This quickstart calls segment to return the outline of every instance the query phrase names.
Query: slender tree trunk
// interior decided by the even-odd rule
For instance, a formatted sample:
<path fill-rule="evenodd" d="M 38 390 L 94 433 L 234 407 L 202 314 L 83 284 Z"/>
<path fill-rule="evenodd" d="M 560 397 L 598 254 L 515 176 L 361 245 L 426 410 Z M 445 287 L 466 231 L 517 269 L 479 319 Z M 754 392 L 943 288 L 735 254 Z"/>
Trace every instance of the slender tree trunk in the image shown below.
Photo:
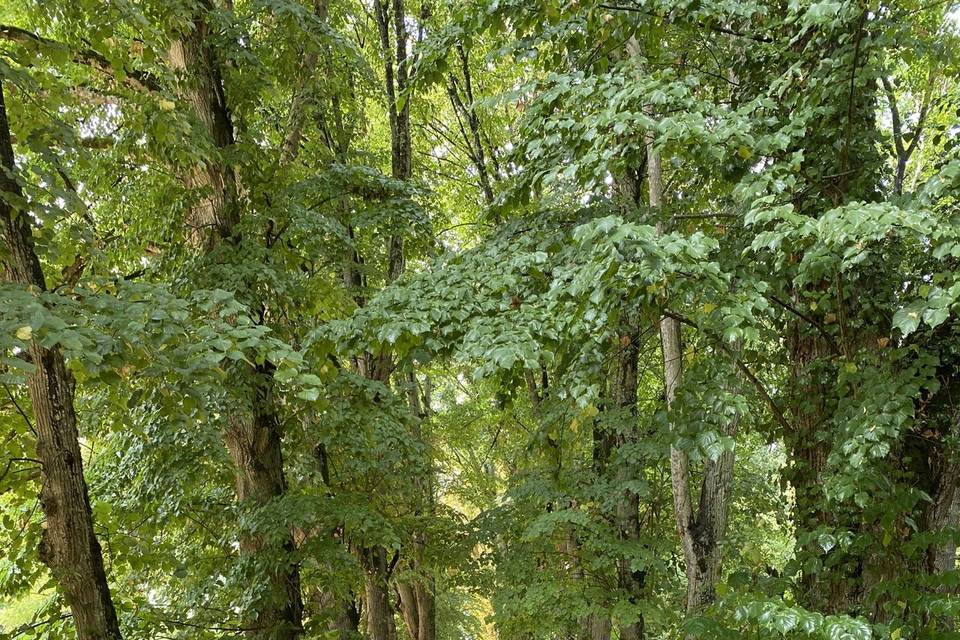
<path fill-rule="evenodd" d="M 374 0 L 374 16 L 377 24 L 383 62 L 386 96 L 391 134 L 391 176 L 398 180 L 409 180 L 412 176 L 412 147 L 410 125 L 410 99 L 407 95 L 401 107 L 398 101 L 408 87 L 408 48 L 407 18 L 403 0 Z M 380 612 L 380 602 L 387 597 L 389 573 L 385 560 L 386 552 L 381 547 L 365 550 L 367 571 L 366 584 L 369 611 L 368 628 L 372 640 L 386 640 L 397 637 L 392 608 L 388 600 L 383 600 L 387 608 Z M 419 579 L 409 584 L 399 584 L 401 613 L 414 640 L 433 640 L 435 633 L 433 584 Z M 387 244 L 388 264 L 387 281 L 392 282 L 401 276 L 405 268 L 404 244 L 402 235 L 397 234 L 390 237 Z M 388 385 L 393 368 L 392 354 L 382 354 L 370 365 L 368 376 Z M 413 543 L 421 548 L 426 543 L 421 537 Z M 412 561 L 415 567 L 419 564 L 416 552 Z M 417 483 L 423 492 L 422 483 Z"/>
<path fill-rule="evenodd" d="M 487 166 L 485 149 L 481 139 L 481 131 L 479 118 L 477 114 L 468 55 L 462 44 L 458 44 L 457 51 L 461 65 L 464 97 L 460 96 L 459 82 L 455 75 L 451 73 L 448 87 L 448 94 L 458 120 L 459 127 L 471 160 L 477 172 L 478 180 L 485 203 L 489 206 L 494 202 L 494 194 L 492 184 Z"/>
<path fill-rule="evenodd" d="M 224 439 L 234 465 L 236 494 L 239 501 L 256 507 L 283 495 L 286 490 L 281 443 L 282 431 L 273 392 L 272 370 L 264 365 L 244 370 L 246 400 L 238 404 L 228 419 Z M 191 31 L 172 43 L 170 49 L 170 64 L 181 76 L 180 95 L 193 109 L 218 153 L 234 143 L 234 132 L 216 56 L 208 41 L 209 30 L 203 17 L 197 17 Z M 187 221 L 188 237 L 194 245 L 208 251 L 233 236 L 233 228 L 240 219 L 235 171 L 220 158 L 215 157 L 188 172 L 184 179 L 189 189 L 205 191 L 204 199 L 191 208 Z M 303 606 L 298 565 L 290 560 L 282 564 L 264 570 L 265 594 L 251 618 L 247 635 L 252 638 L 276 640 L 293 640 L 301 635 Z M 241 553 L 254 557 L 266 551 L 264 538 L 257 535 L 246 535 L 240 541 Z M 292 557 L 294 550 L 293 531 L 281 543 L 284 557 Z"/>
<path fill-rule="evenodd" d="M 72 615 L 79 640 L 119 640 L 121 635 L 105 572 L 101 549 L 95 534 L 87 487 L 83 473 L 83 465 L 75 414 L 73 381 L 58 347 L 43 348 L 37 340 L 31 340 L 28 352 L 34 368 L 28 379 L 28 388 L 33 407 L 37 442 L 37 454 L 41 464 L 41 485 L 40 500 L 45 518 L 45 526 L 40 545 L 40 556 L 61 588 Z M 4 262 L 5 280 L 45 292 L 46 283 L 33 242 L 29 214 L 18 205 L 24 196 L 16 179 L 16 169 L 2 86 L 0 82 L 0 193 L 8 194 L 0 199 L 0 217 L 6 249 Z"/>
<path fill-rule="evenodd" d="M 726 532 L 729 500 L 732 485 L 734 456 L 731 451 L 724 451 L 716 461 L 705 461 L 697 508 L 693 508 L 689 462 L 686 452 L 670 447 L 671 478 L 676 524 L 681 539 L 687 581 L 686 598 L 686 614 L 693 615 L 700 613 L 715 600 L 715 588 L 720 575 L 722 539 Z M 660 323 L 666 400 L 668 408 L 672 410 L 683 376 L 680 322 L 675 318 L 664 316 Z M 655 210 L 662 206 L 662 180 L 660 159 L 649 139 L 647 146 L 648 183 L 650 207 Z M 726 426 L 725 435 L 735 435 L 739 418 L 733 418 Z"/>
<path fill-rule="evenodd" d="M 394 619 L 394 610 L 389 597 L 389 582 L 390 568 L 388 563 L 386 551 L 381 545 L 362 551 L 362 558 L 365 574 L 364 582 L 365 590 L 365 606 L 366 629 L 369 640 L 397 640 L 397 634 Z"/>
<path fill-rule="evenodd" d="M 637 322 L 629 321 L 626 328 L 619 336 L 619 352 L 616 375 L 612 392 L 612 400 L 622 426 L 615 435 L 616 449 L 626 449 L 638 442 L 637 423 L 637 395 L 638 391 L 637 372 L 640 334 Z M 623 541 L 634 543 L 640 539 L 639 496 L 633 489 L 628 488 L 629 484 L 638 480 L 639 469 L 634 465 L 619 459 L 617 470 L 617 483 L 620 493 L 617 500 L 615 519 L 619 538 Z M 618 586 L 627 596 L 630 604 L 636 606 L 642 601 L 645 582 L 645 571 L 633 569 L 632 560 L 629 556 L 621 556 L 617 563 Z M 644 638 L 645 622 L 642 615 L 634 622 L 620 626 L 620 636 L 621 640 L 640 640 Z"/>

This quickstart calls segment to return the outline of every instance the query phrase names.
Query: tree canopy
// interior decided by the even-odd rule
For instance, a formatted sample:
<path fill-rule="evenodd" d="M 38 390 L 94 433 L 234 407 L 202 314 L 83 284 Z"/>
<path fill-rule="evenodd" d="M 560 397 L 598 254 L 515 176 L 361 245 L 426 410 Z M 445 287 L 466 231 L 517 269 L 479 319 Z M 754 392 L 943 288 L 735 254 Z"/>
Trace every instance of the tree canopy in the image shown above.
<path fill-rule="evenodd" d="M 960 2 L 900 0 L 7 0 L 0 8 L 0 577 L 0 639 L 637 640 L 759 638 L 850 640 L 960 639 L 960 40 Z"/>

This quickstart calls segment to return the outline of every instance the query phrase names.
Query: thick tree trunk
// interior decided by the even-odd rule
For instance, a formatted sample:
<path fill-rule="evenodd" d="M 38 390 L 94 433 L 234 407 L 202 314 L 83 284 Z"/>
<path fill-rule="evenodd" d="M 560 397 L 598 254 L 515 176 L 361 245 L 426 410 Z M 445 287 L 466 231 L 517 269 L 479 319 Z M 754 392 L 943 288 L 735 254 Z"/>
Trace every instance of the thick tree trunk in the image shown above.
<path fill-rule="evenodd" d="M 414 586 L 414 591 L 418 605 L 419 627 L 418 640 L 432 640 L 436 637 L 435 600 L 435 580 L 431 578 L 426 578 L 418 581 Z"/>
<path fill-rule="evenodd" d="M 716 594 L 716 585 L 719 580 L 722 556 L 721 542 L 726 532 L 729 500 L 732 484 L 734 455 L 732 451 L 724 451 L 716 461 L 708 460 L 705 464 L 704 474 L 696 518 L 692 531 L 694 553 L 696 558 L 692 571 L 688 569 L 687 613 L 700 613 L 715 601 Z M 727 431 L 726 435 L 732 435 L 736 427 L 736 418 L 729 423 L 732 428 Z"/>
<path fill-rule="evenodd" d="M 579 636 L 580 640 L 610 640 L 612 629 L 612 624 L 609 616 L 597 614 L 588 615 L 581 623 L 582 627 Z M 620 638 L 626 638 L 622 634 Z"/>
<path fill-rule="evenodd" d="M 361 616 L 353 597 L 339 598 L 333 595 L 330 591 L 322 589 L 316 589 L 314 601 L 316 611 L 326 619 L 326 627 L 328 631 L 335 632 L 334 636 L 335 640 L 356 640 L 360 638 L 359 629 Z"/>
<path fill-rule="evenodd" d="M 796 392 L 792 402 L 792 432 L 785 434 L 790 454 L 790 464 L 787 473 L 795 494 L 794 522 L 798 532 L 817 530 L 820 526 L 833 527 L 842 525 L 854 531 L 858 528 L 855 522 L 841 522 L 843 514 L 829 510 L 829 504 L 823 492 L 824 478 L 831 444 L 823 436 L 832 411 L 829 386 L 823 381 L 830 377 L 819 370 L 831 353 L 830 347 L 820 335 L 797 323 L 789 336 L 789 346 L 791 353 L 791 388 Z M 828 570 L 804 572 L 800 582 L 801 589 L 797 599 L 806 606 L 829 614 L 857 612 L 864 589 L 862 562 L 854 557 Z M 806 551 L 818 555 L 823 552 L 818 547 L 813 546 Z M 843 553 L 838 549 L 833 553 Z"/>
<path fill-rule="evenodd" d="M 286 489 L 281 445 L 282 431 L 273 396 L 272 371 L 262 367 L 248 367 L 244 372 L 247 401 L 234 408 L 223 437 L 234 465 L 236 494 L 240 502 L 258 506 L 283 495 Z M 181 76 L 180 96 L 191 106 L 218 153 L 234 143 L 234 133 L 216 55 L 208 40 L 209 30 L 203 17 L 195 18 L 193 29 L 170 45 L 170 64 Z M 193 245 L 209 252 L 220 242 L 231 238 L 239 218 L 239 204 L 235 172 L 222 158 L 214 157 L 187 172 L 184 178 L 187 188 L 204 192 L 203 199 L 192 206 L 187 220 L 188 238 Z M 265 570 L 263 596 L 249 622 L 248 637 L 276 640 L 291 640 L 301 635 L 303 606 L 300 588 L 299 567 L 291 561 Z M 265 550 L 263 536 L 247 535 L 240 542 L 241 553 L 256 556 Z M 295 550 L 292 530 L 282 543 L 283 555 L 290 558 Z"/>
<path fill-rule="evenodd" d="M 94 532 L 89 496 L 85 481 L 74 406 L 73 382 L 58 348 L 43 348 L 37 340 L 32 340 L 28 352 L 34 368 L 27 382 L 33 407 L 38 455 L 41 465 L 41 487 L 40 500 L 45 518 L 45 526 L 40 545 L 40 556 L 61 588 L 72 615 L 79 640 L 120 640 L 121 634 L 106 578 L 101 549 Z M 0 83 L 0 193 L 9 194 L 0 199 L 0 217 L 6 249 L 4 264 L 5 278 L 14 283 L 44 291 L 46 284 L 39 260 L 34 250 L 29 214 L 18 207 L 23 194 L 16 180 L 16 170 L 2 87 Z"/>
<path fill-rule="evenodd" d="M 938 473 L 936 489 L 932 497 L 932 502 L 929 506 L 925 523 L 927 531 L 942 533 L 956 531 L 960 523 L 960 491 L 957 486 L 960 481 L 960 461 L 956 460 L 943 461 Z M 927 570 L 931 575 L 942 575 L 957 568 L 957 546 L 954 538 L 950 535 L 948 540 L 933 544 L 928 551 Z"/>
<path fill-rule="evenodd" d="M 181 96 L 191 107 L 218 152 L 234 144 L 234 131 L 224 91 L 218 62 L 207 41 L 209 30 L 204 19 L 198 18 L 194 23 L 194 29 L 170 44 L 169 57 L 170 66 L 181 75 Z M 200 200 L 191 207 L 186 221 L 189 241 L 195 246 L 210 250 L 221 240 L 230 237 L 234 226 L 239 219 L 236 178 L 233 169 L 218 157 L 189 169 L 183 177 L 188 190 L 206 191 Z"/>
<path fill-rule="evenodd" d="M 948 444 L 960 428 L 960 386 L 953 365 L 941 366 L 945 373 L 940 378 L 940 389 L 927 403 L 925 419 L 922 425 L 927 437 L 917 440 L 925 450 L 918 458 L 922 458 L 921 487 L 932 499 L 926 506 L 923 520 L 924 530 L 935 534 L 936 540 L 926 551 L 926 571 L 932 576 L 941 576 L 957 568 L 957 549 L 954 534 L 960 524 L 960 461 Z M 947 587 L 942 587 L 941 591 L 952 591 Z"/>
<path fill-rule="evenodd" d="M 261 505 L 286 493 L 286 483 L 281 446 L 281 431 L 272 396 L 271 371 L 257 366 L 251 374 L 253 407 L 234 413 L 223 436 L 235 468 L 235 492 L 240 503 Z M 270 586 L 270 592 L 258 606 L 258 614 L 250 621 L 254 629 L 247 634 L 255 638 L 285 639 L 298 637 L 302 631 L 301 625 L 303 609 L 298 566 L 291 559 L 296 551 L 292 533 L 282 541 L 284 563 L 265 568 L 265 578 Z M 268 550 L 263 537 L 255 534 L 241 537 L 240 549 L 243 554 L 253 557 Z"/>

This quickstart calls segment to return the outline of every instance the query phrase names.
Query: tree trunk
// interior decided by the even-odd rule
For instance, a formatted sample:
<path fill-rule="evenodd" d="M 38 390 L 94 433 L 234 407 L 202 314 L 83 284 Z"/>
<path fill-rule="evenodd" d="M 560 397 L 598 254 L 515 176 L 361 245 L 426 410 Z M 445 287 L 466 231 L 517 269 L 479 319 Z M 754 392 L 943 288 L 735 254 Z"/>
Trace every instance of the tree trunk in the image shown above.
<path fill-rule="evenodd" d="M 45 519 L 45 527 L 40 544 L 39 555 L 61 588 L 72 615 L 79 640 L 120 640 L 121 634 L 107 582 L 101 550 L 95 534 L 88 492 L 83 473 L 83 465 L 75 414 L 73 382 L 59 348 L 43 348 L 37 340 L 31 340 L 28 352 L 34 368 L 28 379 L 28 388 L 34 411 L 37 452 L 41 465 L 41 485 L 40 500 Z M 16 170 L 2 87 L 0 82 L 0 193 L 10 194 L 0 200 L 0 219 L 7 251 L 4 265 L 5 279 L 20 285 L 46 291 L 46 283 L 33 242 L 29 214 L 18 207 L 23 195 L 16 178 Z"/>
<path fill-rule="evenodd" d="M 235 489 L 238 500 L 244 504 L 261 505 L 286 493 L 286 483 L 281 446 L 281 429 L 273 403 L 271 378 L 272 372 L 261 366 L 253 370 L 253 405 L 250 409 L 236 412 L 231 418 L 224 439 L 235 467 Z M 295 550 L 292 531 L 282 542 L 284 563 L 265 569 L 270 592 L 258 606 L 258 612 L 251 622 L 254 629 L 247 633 L 252 638 L 293 639 L 301 634 L 303 608 L 298 567 L 292 560 Z M 263 537 L 255 534 L 241 536 L 240 551 L 252 558 L 268 550 Z"/>
<path fill-rule="evenodd" d="M 702 613 L 715 599 L 715 587 L 719 578 L 722 555 L 720 543 L 726 531 L 729 501 L 732 485 L 734 456 L 732 451 L 724 451 L 716 461 L 705 461 L 697 509 L 694 513 L 690 477 L 689 460 L 686 451 L 670 447 L 671 482 L 674 502 L 674 513 L 683 551 L 687 583 L 686 596 L 686 612 L 688 616 Z M 664 315 L 660 323 L 666 401 L 668 409 L 672 409 L 682 380 L 682 350 L 680 321 Z M 648 184 L 650 207 L 655 210 L 662 206 L 662 181 L 660 157 L 653 148 L 652 140 L 647 141 Z M 725 435 L 735 435 L 739 419 L 735 418 L 726 425 Z"/>
<path fill-rule="evenodd" d="M 720 544 L 726 532 L 729 500 L 732 487 L 734 452 L 725 450 L 716 461 L 706 460 L 696 519 L 691 531 L 693 538 L 693 547 L 696 559 L 691 572 L 688 568 L 687 614 L 700 613 L 715 601 L 716 585 L 719 580 L 722 556 Z M 730 423 L 725 435 L 734 435 L 737 424 L 735 417 Z"/>
<path fill-rule="evenodd" d="M 247 402 L 235 407 L 224 434 L 224 439 L 234 465 L 236 494 L 240 502 L 258 506 L 283 495 L 286 489 L 281 446 L 282 429 L 273 397 L 272 369 L 260 366 L 247 368 L 243 373 L 247 383 Z M 180 96 L 191 106 L 218 153 L 234 143 L 233 126 L 226 100 L 218 60 L 208 40 L 209 30 L 203 17 L 195 18 L 193 29 L 170 46 L 170 63 L 181 76 Z M 187 172 L 184 178 L 187 188 L 206 192 L 203 200 L 191 207 L 187 221 L 188 238 L 194 246 L 209 252 L 220 242 L 231 238 L 239 218 L 239 204 L 235 174 L 232 168 L 219 157 L 214 157 Z M 267 570 L 262 578 L 266 584 L 265 593 L 249 623 L 248 637 L 276 640 L 291 640 L 301 635 L 303 609 L 298 565 L 290 562 Z M 247 535 L 240 542 L 241 552 L 254 557 L 264 550 L 265 543 L 260 535 Z M 292 532 L 281 542 L 285 557 L 292 556 L 295 546 Z"/>
<path fill-rule="evenodd" d="M 941 576 L 957 568 L 957 549 L 954 534 L 960 524 L 960 460 L 948 444 L 960 428 L 960 387 L 952 364 L 942 365 L 939 391 L 928 401 L 922 427 L 927 436 L 918 440 L 926 451 L 917 458 L 922 458 L 921 487 L 931 498 L 931 502 L 927 504 L 923 518 L 924 531 L 933 533 L 937 539 L 926 551 L 926 571 L 932 576 Z M 948 587 L 941 591 L 952 591 Z"/>
<path fill-rule="evenodd" d="M 317 612 L 327 620 L 326 625 L 327 630 L 335 633 L 335 640 L 356 640 L 360 638 L 359 629 L 361 616 L 353 597 L 345 598 L 336 597 L 333 593 L 325 589 L 316 589 L 314 601 Z"/>
<path fill-rule="evenodd" d="M 182 86 L 179 94 L 191 107 L 218 152 L 234 144 L 234 131 L 223 87 L 219 64 L 208 42 L 209 29 L 202 16 L 194 21 L 194 29 L 178 40 L 172 41 L 169 52 L 170 66 L 181 75 Z M 236 179 L 233 169 L 220 158 L 213 158 L 188 170 L 183 178 L 188 190 L 206 190 L 202 199 L 191 207 L 186 221 L 189 241 L 196 246 L 210 251 L 220 240 L 231 237 L 233 228 L 239 219 Z"/>
<path fill-rule="evenodd" d="M 362 551 L 362 561 L 364 566 L 365 605 L 366 629 L 369 640 L 397 640 L 397 635 L 392 604 L 389 595 L 389 580 L 390 568 L 388 564 L 386 551 L 381 545 Z"/>
<path fill-rule="evenodd" d="M 582 627 L 580 635 L 581 640 L 610 640 L 612 629 L 612 625 L 609 616 L 594 613 L 586 617 L 582 622 Z M 621 634 L 622 639 L 627 637 Z"/>
<path fill-rule="evenodd" d="M 960 481 L 960 461 L 956 460 L 943 461 L 937 477 L 937 488 L 932 496 L 933 502 L 929 505 L 926 521 L 926 530 L 939 533 L 956 531 L 960 523 L 960 491 L 957 486 Z M 957 546 L 953 535 L 947 540 L 933 544 L 928 551 L 927 571 L 933 575 L 942 575 L 957 568 Z"/>
<path fill-rule="evenodd" d="M 411 640 L 418 640 L 420 636 L 420 629 L 418 605 L 417 599 L 411 582 L 407 581 L 399 581 L 396 586 L 399 598 L 399 602 L 400 610 L 408 631 Z"/>
<path fill-rule="evenodd" d="M 431 578 L 419 580 L 414 586 L 414 591 L 418 605 L 419 627 L 418 640 L 433 640 L 436 636 L 435 605 L 435 580 Z"/>
<path fill-rule="evenodd" d="M 823 493 L 824 476 L 830 451 L 830 443 L 824 439 L 824 432 L 832 410 L 829 400 L 830 390 L 823 381 L 830 376 L 817 370 L 832 351 L 823 338 L 797 322 L 789 335 L 789 347 L 791 355 L 791 387 L 796 393 L 792 402 L 792 432 L 785 434 L 790 454 L 790 464 L 787 473 L 795 494 L 794 522 L 798 532 L 814 530 L 822 526 L 833 527 L 839 524 L 840 514 L 828 511 L 828 502 Z M 804 606 L 831 614 L 856 612 L 863 590 L 862 563 L 852 557 L 849 562 L 840 563 L 830 570 L 805 572 L 801 578 L 798 599 Z M 855 532 L 858 527 L 853 521 L 842 525 Z M 818 555 L 823 551 L 813 546 L 808 552 Z M 843 553 L 838 549 L 833 553 Z"/>
<path fill-rule="evenodd" d="M 488 207 L 495 201 L 492 183 L 486 162 L 484 145 L 481 139 L 481 131 L 479 118 L 477 114 L 467 50 L 459 43 L 456 48 L 461 66 L 464 96 L 460 97 L 459 81 L 452 72 L 449 77 L 448 92 L 469 157 L 477 172 L 478 180 L 485 203 Z"/>
<path fill-rule="evenodd" d="M 615 435 L 616 449 L 626 449 L 638 442 L 637 423 L 637 372 L 640 332 L 636 323 L 628 320 L 628 327 L 620 334 L 616 376 L 611 396 L 621 427 Z M 640 538 L 639 497 L 635 491 L 625 487 L 639 478 L 637 466 L 620 459 L 617 468 L 617 485 L 621 487 L 617 502 L 615 518 L 619 540 L 635 543 Z M 627 597 L 631 605 L 637 606 L 642 601 L 645 581 L 645 571 L 632 568 L 632 559 L 628 556 L 621 556 L 617 562 L 618 587 Z M 620 639 L 625 640 L 641 640 L 644 636 L 645 622 L 641 614 L 637 620 L 620 626 Z"/>
<path fill-rule="evenodd" d="M 407 89 L 408 71 L 406 14 L 403 0 L 393 0 L 389 4 L 383 0 L 374 0 L 374 17 L 377 24 L 384 69 L 385 91 L 391 135 L 391 171 L 393 179 L 406 180 L 412 178 L 412 150 L 409 111 L 409 95 L 403 105 L 399 105 L 398 98 Z M 360 551 L 366 572 L 365 587 L 367 598 L 367 629 L 371 640 L 395 640 L 397 635 L 392 608 L 389 598 L 389 570 L 386 560 L 386 550 L 379 546 Z M 401 596 L 401 609 L 412 637 L 417 640 L 423 632 L 434 633 L 432 592 L 418 591 L 415 584 L 400 587 L 409 590 L 405 599 Z M 393 355 L 386 352 L 374 357 L 369 355 L 362 359 L 366 364 L 361 366 L 361 375 L 388 385 L 393 371 Z M 402 275 L 405 267 L 404 243 L 401 234 L 391 235 L 387 242 L 388 263 L 385 281 L 392 282 Z M 391 47 L 391 29 L 393 33 L 393 47 Z"/>

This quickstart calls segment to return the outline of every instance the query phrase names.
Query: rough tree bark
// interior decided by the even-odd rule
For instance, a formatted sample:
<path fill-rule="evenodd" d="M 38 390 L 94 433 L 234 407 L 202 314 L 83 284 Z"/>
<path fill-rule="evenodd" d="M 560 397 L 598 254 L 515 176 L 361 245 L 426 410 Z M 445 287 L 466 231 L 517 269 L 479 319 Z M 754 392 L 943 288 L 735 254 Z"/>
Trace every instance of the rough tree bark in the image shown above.
<path fill-rule="evenodd" d="M 397 640 L 397 633 L 394 618 L 394 611 L 389 595 L 389 582 L 391 567 L 388 561 L 386 549 L 380 545 L 372 548 L 361 550 L 361 560 L 365 573 L 365 606 L 364 615 L 366 623 L 366 630 L 369 640 Z"/>
<path fill-rule="evenodd" d="M 286 489 L 281 445 L 282 425 L 278 417 L 272 382 L 272 370 L 267 364 L 248 368 L 244 373 L 245 387 L 240 390 L 246 398 L 239 402 L 228 419 L 224 439 L 235 468 L 235 488 L 238 501 L 257 506 L 283 495 Z M 209 29 L 203 16 L 198 14 L 190 31 L 170 44 L 169 63 L 180 75 L 179 94 L 191 107 L 217 152 L 227 148 L 234 143 L 234 130 L 224 91 L 219 62 L 209 41 Z M 232 238 L 240 213 L 236 177 L 232 167 L 217 156 L 186 172 L 184 179 L 187 187 L 204 193 L 202 199 L 191 207 L 187 220 L 188 238 L 194 246 L 207 251 Z M 290 562 L 265 570 L 266 595 L 249 622 L 248 637 L 276 640 L 291 640 L 301 635 L 303 608 L 298 565 Z M 241 552 L 254 557 L 268 550 L 261 536 L 247 535 L 240 541 Z M 283 556 L 289 557 L 294 549 L 293 531 L 282 543 Z"/>
<path fill-rule="evenodd" d="M 920 465 L 918 476 L 920 487 L 930 496 L 931 501 L 925 504 L 923 516 L 923 530 L 934 534 L 936 540 L 926 550 L 925 569 L 931 576 L 941 576 L 957 568 L 957 548 L 954 535 L 960 525 L 960 461 L 949 443 L 960 428 L 960 380 L 952 363 L 941 366 L 940 389 L 926 403 L 925 411 L 921 415 L 922 437 L 913 438 L 921 450 L 920 455 L 912 456 Z M 946 592 L 957 591 L 946 585 L 940 585 L 939 590 Z"/>
<path fill-rule="evenodd" d="M 41 465 L 41 485 L 40 500 L 45 518 L 45 526 L 40 545 L 40 556 L 61 588 L 72 615 L 79 640 L 118 640 L 122 637 L 107 582 L 101 549 L 95 534 L 87 486 L 85 481 L 74 406 L 73 382 L 58 347 L 43 348 L 37 340 L 32 340 L 27 353 L 34 368 L 28 379 L 28 388 L 34 411 L 37 452 Z M 4 264 L 4 279 L 45 292 L 46 282 L 34 247 L 28 213 L 19 207 L 24 195 L 16 178 L 16 169 L 2 86 L 0 82 L 0 194 L 0 217 L 6 249 Z"/>
<path fill-rule="evenodd" d="M 230 147 L 234 142 L 234 131 L 224 91 L 219 65 L 212 48 L 208 43 L 209 29 L 201 16 L 194 21 L 193 30 L 183 35 L 181 39 L 172 41 L 169 52 L 169 63 L 181 76 L 180 96 L 189 104 L 217 151 Z M 188 239 L 194 246 L 209 250 L 222 240 L 230 237 L 239 217 L 236 178 L 233 169 L 221 160 L 216 159 L 198 165 L 185 172 L 183 179 L 189 190 L 205 191 L 201 200 L 192 206 L 187 217 Z"/>
<path fill-rule="evenodd" d="M 794 520 L 797 530 L 810 531 L 822 526 L 838 525 L 835 515 L 828 511 L 828 503 L 823 494 L 824 478 L 831 446 L 822 436 L 832 410 L 829 402 L 830 390 L 823 381 L 831 379 L 819 370 L 831 355 L 831 348 L 824 338 L 801 322 L 796 322 L 788 336 L 788 345 L 791 355 L 791 386 L 796 395 L 790 405 L 792 409 L 791 430 L 785 435 L 791 459 L 786 473 L 795 493 Z M 805 572 L 800 581 L 801 589 L 798 599 L 806 606 L 830 613 L 850 612 L 863 583 L 858 568 L 855 575 L 845 575 L 842 571 Z M 813 547 L 812 552 L 819 554 L 819 550 Z"/>
<path fill-rule="evenodd" d="M 427 540 L 422 531 L 413 535 L 412 553 L 408 563 L 416 576 L 411 579 L 397 582 L 400 609 L 412 640 L 434 640 L 436 633 L 435 608 L 434 597 L 436 581 L 424 559 Z M 429 414 L 429 391 L 424 391 L 425 398 L 421 403 L 418 380 L 412 372 L 407 375 L 407 391 L 409 406 L 416 420 L 413 435 L 417 441 L 424 442 L 422 429 L 423 421 L 427 419 Z M 423 503 L 416 509 L 417 515 L 435 514 L 435 499 L 431 472 L 427 470 L 414 478 L 414 483 Z"/>

